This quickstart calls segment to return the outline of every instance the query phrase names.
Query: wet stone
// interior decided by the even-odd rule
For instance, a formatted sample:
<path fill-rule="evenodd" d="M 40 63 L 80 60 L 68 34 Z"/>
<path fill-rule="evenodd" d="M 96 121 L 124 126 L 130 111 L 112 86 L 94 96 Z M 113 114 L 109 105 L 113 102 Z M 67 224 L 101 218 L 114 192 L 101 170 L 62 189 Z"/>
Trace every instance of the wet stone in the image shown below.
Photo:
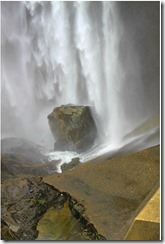
<path fill-rule="evenodd" d="M 50 128 L 52 133 L 55 140 L 54 150 L 62 150 L 60 151 L 69 150 L 76 151 L 78 152 L 82 152 L 89 149 L 94 143 L 94 142 L 97 137 L 97 132 L 96 123 L 92 114 L 92 110 L 91 107 L 87 106 L 64 105 L 63 105 L 55 108 L 52 113 L 48 115 L 48 119 Z"/>

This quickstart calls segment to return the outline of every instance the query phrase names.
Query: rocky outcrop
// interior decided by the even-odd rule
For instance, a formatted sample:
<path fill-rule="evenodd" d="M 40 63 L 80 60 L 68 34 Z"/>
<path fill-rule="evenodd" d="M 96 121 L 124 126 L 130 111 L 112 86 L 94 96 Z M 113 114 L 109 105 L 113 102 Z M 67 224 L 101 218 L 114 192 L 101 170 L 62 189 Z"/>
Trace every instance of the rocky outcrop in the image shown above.
<path fill-rule="evenodd" d="M 62 172 L 69 170 L 75 167 L 80 164 L 80 160 L 79 157 L 75 157 L 77 158 L 73 158 L 69 163 L 65 163 L 61 165 L 61 168 Z"/>
<path fill-rule="evenodd" d="M 43 151 L 45 150 L 44 148 L 40 146 L 35 144 L 27 139 L 14 137 L 9 137 L 11 138 L 5 138 L 1 140 L 1 154 L 5 155 L 3 154 L 17 155 L 24 158 L 26 162 L 31 163 L 29 164 L 34 164 L 38 163 L 45 162 L 47 161 L 47 157 L 44 155 Z"/>
<path fill-rule="evenodd" d="M 64 172 L 57 177 L 57 176 L 50 175 L 43 178 L 45 183 L 55 186 L 61 191 L 67 192 L 86 208 L 82 213 L 83 217 L 92 223 L 99 233 L 107 239 L 105 240 L 122 240 L 129 228 L 133 217 L 135 216 L 135 212 L 138 210 L 142 203 L 150 192 L 159 183 L 160 171 L 159 173 L 160 165 L 159 161 L 160 159 L 160 155 L 159 146 L 155 146 L 155 147 L 131 154 L 118 157 L 107 160 L 102 160 L 99 162 L 92 161 L 92 162 L 83 163 L 69 171 Z M 75 209 L 81 212 L 82 207 L 78 205 L 79 207 Z"/>
<path fill-rule="evenodd" d="M 52 132 L 54 138 L 56 142 L 54 148 L 56 150 L 71 150 L 79 152 L 82 152 L 89 149 L 93 144 L 97 136 L 97 131 L 96 124 L 92 115 L 91 110 L 89 106 L 88 106 L 61 105 L 63 106 L 57 107 L 55 108 L 52 113 L 48 115 L 49 125 Z"/>
<path fill-rule="evenodd" d="M 2 198 L 1 215 L 1 219 L 3 224 L 2 233 L 2 237 L 5 240 L 34 240 L 38 235 L 36 228 L 36 226 L 41 216 L 45 213 L 47 209 L 55 203 L 60 195 L 60 192 L 51 186 L 44 184 L 41 177 L 33 177 L 23 178 L 19 177 L 14 179 L 10 179 L 9 181 L 2 184 L 1 190 Z"/>
<path fill-rule="evenodd" d="M 33 175 L 44 176 L 56 171 L 57 169 L 57 164 L 61 161 L 59 160 L 54 160 L 50 162 L 49 162 L 47 157 L 42 153 L 43 148 L 40 147 L 25 139 L 21 138 L 8 138 L 1 140 L 2 149 L 1 152 L 1 178 L 2 182 L 9 179 L 10 178 L 16 177 L 20 175 Z"/>
<path fill-rule="evenodd" d="M 38 176 L 45 176 L 52 173 L 53 171 L 53 173 L 57 170 L 57 166 L 60 161 L 61 160 L 54 160 L 50 162 L 40 163 L 32 165 L 28 160 L 27 162 L 27 158 L 16 154 L 5 154 L 1 155 L 1 178 L 2 182 L 9 179 L 10 178 L 16 177 L 20 175 L 25 175 L 25 176 L 29 175 Z"/>
<path fill-rule="evenodd" d="M 2 240 L 64 240 L 105 240 L 97 231 L 91 223 L 90 225 L 83 215 L 84 211 L 83 206 L 80 204 L 67 193 L 58 191 L 56 188 L 44 183 L 41 177 L 30 177 L 24 178 L 18 177 L 14 179 L 10 179 L 2 184 L 2 208 L 1 217 L 1 236 Z"/>

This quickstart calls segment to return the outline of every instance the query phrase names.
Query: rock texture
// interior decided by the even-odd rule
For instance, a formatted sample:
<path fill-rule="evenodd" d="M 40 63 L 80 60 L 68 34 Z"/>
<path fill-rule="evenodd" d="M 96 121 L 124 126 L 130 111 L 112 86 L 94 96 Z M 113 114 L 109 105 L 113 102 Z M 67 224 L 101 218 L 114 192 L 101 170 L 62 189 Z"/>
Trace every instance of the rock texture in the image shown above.
<path fill-rule="evenodd" d="M 2 240 L 34 240 L 38 235 L 36 228 L 36 226 L 39 220 L 49 207 L 53 205 L 57 200 L 60 195 L 60 192 L 51 186 L 44 184 L 41 177 L 33 177 L 23 178 L 19 177 L 14 179 L 11 179 L 7 182 L 3 183 L 1 188 L 2 200 L 1 216 L 2 226 Z"/>
<path fill-rule="evenodd" d="M 57 169 L 57 164 L 61 161 L 59 160 L 54 161 L 56 160 L 50 162 L 40 163 L 32 165 L 28 160 L 27 162 L 27 158 L 16 154 L 5 154 L 1 155 L 1 178 L 2 182 L 11 179 L 9 178 L 17 177 L 20 175 L 29 176 L 27 175 L 34 176 L 44 176 L 56 171 Z"/>
<path fill-rule="evenodd" d="M 43 182 L 42 177 L 18 177 L 14 179 L 10 179 L 2 184 L 2 201 L 1 224 L 1 236 L 2 240 L 52 240 L 105 240 L 102 236 L 98 234 L 96 229 L 83 218 L 84 207 L 81 205 L 67 193 L 59 191 L 53 187 Z"/>
<path fill-rule="evenodd" d="M 65 163 L 61 165 L 61 168 L 62 172 L 69 170 L 79 165 L 80 164 L 80 160 L 79 157 L 75 157 L 77 158 L 73 158 L 69 163 Z"/>
<path fill-rule="evenodd" d="M 85 218 L 94 225 L 98 232 L 108 240 L 122 240 L 124 237 L 130 226 L 130 221 L 141 204 L 149 193 L 159 182 L 159 170 L 160 166 L 159 159 L 159 145 L 139 152 L 95 163 L 94 161 L 81 164 L 73 169 L 62 173 L 62 174 L 54 176 L 48 176 L 44 177 L 44 182 L 45 182 L 56 187 L 61 191 L 67 192 L 85 207 Z"/>
<path fill-rule="evenodd" d="M 54 148 L 56 150 L 71 150 L 81 152 L 89 149 L 93 144 L 95 139 L 96 139 L 97 133 L 96 125 L 89 106 L 62 105 L 62 106 L 55 108 L 52 113 L 48 115 L 49 124 L 54 138 L 56 142 Z"/>

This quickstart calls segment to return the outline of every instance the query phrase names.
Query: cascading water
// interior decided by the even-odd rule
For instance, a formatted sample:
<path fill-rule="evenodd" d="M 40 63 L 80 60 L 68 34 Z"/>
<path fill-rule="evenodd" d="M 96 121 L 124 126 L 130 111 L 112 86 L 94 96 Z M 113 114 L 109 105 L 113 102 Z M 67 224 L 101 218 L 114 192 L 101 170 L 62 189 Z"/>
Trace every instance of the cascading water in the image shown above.
<path fill-rule="evenodd" d="M 95 109 L 97 116 L 97 124 L 99 132 L 98 145 L 113 145 L 113 149 L 120 146 L 124 136 L 146 121 L 148 125 L 141 134 L 159 127 L 159 122 L 153 123 L 159 116 L 159 4 L 155 3 L 139 3 L 113 2 L 51 2 L 2 2 L 1 6 L 2 40 L 1 46 L 2 58 L 2 97 L 1 101 L 2 107 L 2 138 L 12 136 L 24 137 L 38 143 L 51 148 L 53 147 L 53 138 L 49 129 L 47 117 L 54 107 L 69 103 L 90 105 Z M 159 136 L 157 136 L 152 145 L 159 143 Z M 144 147 L 151 146 L 149 142 Z"/>

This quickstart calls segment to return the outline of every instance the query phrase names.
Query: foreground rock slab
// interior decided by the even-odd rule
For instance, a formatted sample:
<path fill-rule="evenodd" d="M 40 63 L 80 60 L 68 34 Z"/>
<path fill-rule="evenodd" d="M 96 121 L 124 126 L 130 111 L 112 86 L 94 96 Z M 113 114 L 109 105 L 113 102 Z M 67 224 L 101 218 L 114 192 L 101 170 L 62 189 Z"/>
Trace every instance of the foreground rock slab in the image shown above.
<path fill-rule="evenodd" d="M 54 186 L 63 192 L 67 192 L 79 201 L 85 208 L 85 216 L 88 221 L 94 225 L 100 235 L 104 236 L 108 240 L 122 240 L 130 227 L 131 222 L 131 218 L 133 218 L 135 211 L 137 211 L 141 204 L 149 193 L 159 182 L 159 170 L 160 166 L 159 161 L 159 146 L 154 147 L 139 152 L 124 156 L 118 157 L 100 162 L 95 163 L 94 161 L 82 164 L 71 170 L 58 175 L 52 175 L 44 177 L 44 182 Z"/>
<path fill-rule="evenodd" d="M 80 204 L 68 194 L 60 192 L 52 186 L 49 185 L 43 182 L 42 178 L 38 176 L 33 177 L 19 177 L 5 181 L 2 185 L 2 189 L 1 234 L 2 240 L 20 240 L 24 241 L 37 240 L 104 240 L 105 238 L 98 234 L 97 230 L 83 218 L 84 207 Z"/>
<path fill-rule="evenodd" d="M 91 108 L 87 106 L 64 105 L 55 108 L 52 113 L 48 115 L 49 125 L 54 138 L 56 142 L 54 148 L 56 150 L 71 150 L 75 151 L 82 152 L 90 148 L 93 144 L 95 139 L 96 139 L 97 133 L 96 125 L 94 119 L 92 115 Z"/>

